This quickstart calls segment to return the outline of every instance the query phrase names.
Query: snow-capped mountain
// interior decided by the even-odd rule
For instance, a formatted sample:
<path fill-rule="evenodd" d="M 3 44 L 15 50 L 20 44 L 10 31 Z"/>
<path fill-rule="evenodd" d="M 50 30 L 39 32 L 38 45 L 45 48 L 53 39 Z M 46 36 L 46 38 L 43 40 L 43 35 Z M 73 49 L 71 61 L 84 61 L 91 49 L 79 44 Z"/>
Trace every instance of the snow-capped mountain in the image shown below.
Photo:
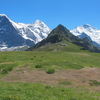
<path fill-rule="evenodd" d="M 26 45 L 28 46 L 32 46 L 36 44 L 38 42 L 47 37 L 51 30 L 50 30 L 48 26 L 47 26 L 42 22 L 38 20 L 37 19 L 34 23 L 28 24 L 20 23 L 16 23 L 11 20 L 4 14 L 0 14 L 0 51 L 9 50 L 13 50 L 9 48 L 13 48 L 11 47 L 15 48 L 13 47 L 17 48 L 15 47 L 19 46 L 17 47 L 21 46 L 21 47 Z"/>
<path fill-rule="evenodd" d="M 100 30 L 95 28 L 94 28 L 88 24 L 84 24 L 84 25 L 79 26 L 72 30 L 69 31 L 75 35 L 75 36 L 79 36 L 78 37 L 83 39 L 83 38 L 87 37 L 89 41 L 90 40 L 95 46 L 100 47 Z"/>
<path fill-rule="evenodd" d="M 35 36 L 38 37 L 36 41 L 34 42 L 36 43 L 47 37 L 48 35 L 51 31 L 49 28 L 49 27 L 46 26 L 42 21 L 38 20 L 35 21 L 35 22 L 31 24 L 27 24 L 28 27 L 33 31 L 34 31 Z"/>

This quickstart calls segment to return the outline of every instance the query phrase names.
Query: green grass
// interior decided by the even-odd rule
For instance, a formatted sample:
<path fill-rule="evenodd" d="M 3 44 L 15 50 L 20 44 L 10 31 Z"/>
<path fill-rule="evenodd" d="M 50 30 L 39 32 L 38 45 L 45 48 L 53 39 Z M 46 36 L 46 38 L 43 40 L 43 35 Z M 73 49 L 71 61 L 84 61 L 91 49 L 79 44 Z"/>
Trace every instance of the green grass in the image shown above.
<path fill-rule="evenodd" d="M 42 68 L 42 65 L 36 65 L 35 68 Z"/>
<path fill-rule="evenodd" d="M 83 47 L 78 46 L 71 43 L 67 41 L 63 41 L 61 42 L 50 44 L 50 43 L 45 46 L 41 46 L 41 47 L 35 49 L 36 52 L 36 50 L 39 51 L 56 51 L 54 52 L 58 51 L 60 51 L 64 52 L 62 51 L 73 52 L 79 52 L 84 50 L 81 50 Z M 61 44 L 66 44 L 68 46 L 61 46 Z"/>
<path fill-rule="evenodd" d="M 20 51 L 15 51 L 11 52 L 0 52 L 0 70 L 2 66 L 8 66 L 8 67 L 12 66 L 13 68 L 18 67 L 25 67 L 30 66 L 30 69 L 36 69 L 34 68 L 38 65 L 42 66 L 41 69 L 45 69 L 44 70 L 52 68 L 55 69 L 80 69 L 86 67 L 100 67 L 100 54 L 98 53 L 81 52 L 77 53 L 79 52 L 58 52 L 38 51 L 28 52 L 22 51 L 24 52 Z"/>
<path fill-rule="evenodd" d="M 54 74 L 55 72 L 55 70 L 53 69 L 48 69 L 47 68 L 46 73 L 50 74 Z"/>
<path fill-rule="evenodd" d="M 77 89 L 77 88 L 64 87 L 58 86 L 55 87 L 51 86 L 44 85 L 36 83 L 12 83 L 0 82 L 0 100 L 100 100 L 99 98 L 95 98 L 99 96 L 99 92 L 95 92 L 95 91 L 92 93 L 88 92 L 90 91 L 86 89 L 81 87 Z"/>
<path fill-rule="evenodd" d="M 92 86 L 100 86 L 100 82 L 99 82 L 96 80 L 90 80 L 90 83 L 88 83 Z"/>
<path fill-rule="evenodd" d="M 17 65 L 18 64 L 8 63 L 9 64 L 3 63 L 5 64 L 0 64 L 0 77 L 1 77 L 8 74 L 9 72 L 13 70 L 13 67 L 14 69 Z"/>
<path fill-rule="evenodd" d="M 58 84 L 62 85 L 71 85 L 72 83 L 68 81 L 63 81 Z"/>
<path fill-rule="evenodd" d="M 63 52 L 57 51 L 59 52 L 37 51 L 26 51 L 28 52 L 22 51 L 13 51 L 11 52 L 0 52 L 0 78 L 7 74 L 15 68 L 18 67 L 28 67 L 31 69 L 29 70 L 34 70 L 38 68 L 43 70 L 54 69 L 54 70 L 59 69 L 59 70 L 66 69 L 66 70 L 71 69 L 80 69 L 86 67 L 100 67 L 100 53 L 93 53 L 85 51 L 79 52 Z M 93 93 L 83 87 L 84 88 L 63 87 L 71 83 L 67 82 L 68 81 L 64 82 L 66 81 L 62 82 L 56 86 L 55 87 L 51 86 L 44 85 L 36 83 L 12 83 L 0 82 L 0 100 L 100 100 L 100 91 L 94 91 Z M 90 84 L 90 86 L 95 83 L 96 84 L 100 84 L 96 81 L 97 82 L 92 81 Z"/>

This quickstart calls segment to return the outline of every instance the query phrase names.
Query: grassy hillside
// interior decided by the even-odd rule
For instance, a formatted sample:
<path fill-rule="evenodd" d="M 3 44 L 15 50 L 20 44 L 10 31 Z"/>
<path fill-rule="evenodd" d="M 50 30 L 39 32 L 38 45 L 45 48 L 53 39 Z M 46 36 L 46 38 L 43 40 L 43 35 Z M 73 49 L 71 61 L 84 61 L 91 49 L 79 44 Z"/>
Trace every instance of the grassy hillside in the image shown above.
<path fill-rule="evenodd" d="M 37 50 L 37 51 L 67 51 L 67 52 L 80 52 L 83 47 L 81 47 L 73 44 L 67 41 L 62 41 L 63 42 L 53 43 L 52 45 L 51 43 L 48 43 L 45 45 L 35 49 L 32 49 L 33 51 L 36 51 Z M 64 43 L 66 46 L 62 46 Z M 30 49 L 31 49 L 31 48 Z"/>
<path fill-rule="evenodd" d="M 67 69 L 76 69 L 76 66 L 86 67 L 85 66 L 89 67 L 93 66 L 91 67 L 99 67 L 100 65 L 100 54 L 98 53 L 84 52 L 85 51 L 81 52 L 58 52 L 60 51 L 56 52 L 42 51 L 32 51 L 28 52 L 22 51 L 13 51 L 11 52 L 0 52 L 0 68 L 4 68 L 4 65 L 7 66 L 5 65 L 9 66 L 9 65 L 13 67 L 13 68 L 18 67 L 24 67 L 31 66 L 29 67 L 34 68 L 34 66 L 38 64 L 42 65 L 44 69 L 49 67 L 53 67 L 51 66 L 55 65 L 58 67 L 56 68 Z M 70 66 L 68 65 L 69 63 L 70 65 Z"/>
<path fill-rule="evenodd" d="M 39 51 L 14 51 L 10 52 L 0 52 L 0 76 L 1 80 L 4 76 L 6 76 L 12 71 L 16 68 L 19 68 L 28 67 L 29 70 L 42 70 L 46 72 L 49 69 L 54 69 L 56 74 L 56 70 L 60 70 L 81 69 L 85 67 L 89 67 L 93 68 L 100 67 L 100 54 L 98 53 L 93 53 L 85 51 L 78 52 L 65 52 L 57 51 L 59 52 Z M 79 86 L 73 87 L 73 85 L 69 86 L 67 85 L 66 87 L 66 84 L 70 84 L 70 82 L 63 82 L 55 86 L 51 85 L 44 85 L 40 83 L 31 83 L 27 81 L 28 82 L 23 83 L 19 82 L 0 82 L 0 100 L 100 100 L 100 91 L 90 90 L 89 90 L 84 86 Z M 99 88 L 100 88 L 99 86 L 95 86 Z M 67 48 L 67 47 L 68 46 L 64 47 Z M 91 87 L 90 85 L 89 87 Z M 99 85 L 99 82 L 98 83 Z"/>

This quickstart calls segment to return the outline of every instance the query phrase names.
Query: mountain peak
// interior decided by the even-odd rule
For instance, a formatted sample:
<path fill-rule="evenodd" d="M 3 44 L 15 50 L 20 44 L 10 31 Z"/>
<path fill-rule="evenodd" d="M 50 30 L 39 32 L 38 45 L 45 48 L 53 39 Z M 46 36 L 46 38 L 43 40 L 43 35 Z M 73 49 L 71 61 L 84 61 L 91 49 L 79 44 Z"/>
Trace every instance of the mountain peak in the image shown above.
<path fill-rule="evenodd" d="M 60 24 L 56 27 L 65 27 L 61 24 Z"/>
<path fill-rule="evenodd" d="M 4 14 L 0 14 L 0 16 L 7 16 Z"/>
<path fill-rule="evenodd" d="M 0 22 L 5 21 L 10 21 L 10 19 L 4 14 L 0 14 Z"/>
<path fill-rule="evenodd" d="M 44 24 L 45 23 L 39 20 L 37 20 L 33 23 L 32 23 L 35 27 L 39 27 L 40 29 L 40 26 L 46 28 L 44 27 L 48 27 Z"/>
<path fill-rule="evenodd" d="M 88 28 L 92 26 L 88 24 L 84 24 L 83 26 L 84 28 Z"/>
<path fill-rule="evenodd" d="M 0 14 L 0 17 L 4 17 L 8 19 L 10 19 L 4 14 Z"/>
<path fill-rule="evenodd" d="M 61 24 L 60 24 L 55 28 L 59 31 L 65 31 L 69 32 L 69 31 L 66 27 Z"/>
<path fill-rule="evenodd" d="M 38 20 L 37 20 L 32 24 L 44 24 L 42 21 Z"/>
<path fill-rule="evenodd" d="M 97 29 L 88 24 L 84 24 L 84 25 L 79 26 L 72 30 L 70 32 L 74 34 L 74 35 L 80 37 L 78 38 L 83 38 L 85 36 L 85 37 L 89 37 L 92 39 L 90 39 L 93 43 L 95 46 L 100 47 L 100 30 Z M 82 34 L 84 33 L 87 35 L 84 35 Z M 94 41 L 95 41 L 95 42 L 94 43 Z"/>
<path fill-rule="evenodd" d="M 60 24 L 56 27 L 61 28 L 65 28 L 63 29 L 67 28 L 61 24 Z"/>
<path fill-rule="evenodd" d="M 65 28 L 67 27 L 65 27 L 61 24 L 60 23 L 57 27 L 52 30 L 50 35 L 48 36 L 55 35 L 61 35 L 59 36 L 64 35 L 66 34 L 64 33 L 68 34 L 65 32 L 67 32 L 69 31 Z"/>
<path fill-rule="evenodd" d="M 43 22 L 37 19 L 35 22 L 38 22 L 36 23 L 41 22 Z"/>

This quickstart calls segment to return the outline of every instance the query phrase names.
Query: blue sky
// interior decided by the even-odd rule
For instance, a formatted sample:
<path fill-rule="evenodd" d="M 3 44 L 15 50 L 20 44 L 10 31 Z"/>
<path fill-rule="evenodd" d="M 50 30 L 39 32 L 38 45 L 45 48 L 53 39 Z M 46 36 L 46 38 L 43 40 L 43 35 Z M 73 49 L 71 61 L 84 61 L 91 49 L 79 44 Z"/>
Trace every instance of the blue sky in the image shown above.
<path fill-rule="evenodd" d="M 87 24 L 89 24 L 94 27 L 98 29 L 100 29 L 100 0 L 0 0 L 0 14 L 6 14 L 9 18 L 15 22 L 27 23 L 31 23 L 38 19 L 39 20 L 43 21 L 47 26 L 51 29 L 55 28 L 58 24 L 62 24 L 63 25 L 68 29 L 70 30 L 80 25 Z"/>

